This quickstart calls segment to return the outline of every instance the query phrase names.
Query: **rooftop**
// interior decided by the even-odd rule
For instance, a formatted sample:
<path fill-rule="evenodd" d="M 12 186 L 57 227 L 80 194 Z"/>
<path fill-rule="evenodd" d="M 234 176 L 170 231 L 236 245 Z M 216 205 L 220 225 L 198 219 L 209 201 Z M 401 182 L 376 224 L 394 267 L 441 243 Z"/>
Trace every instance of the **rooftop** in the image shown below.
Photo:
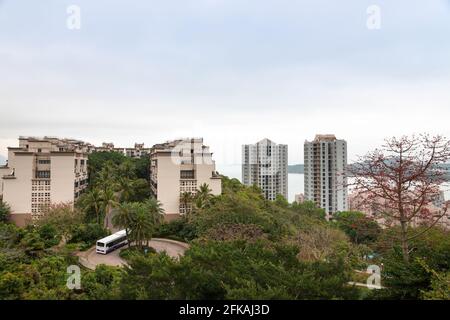
<path fill-rule="evenodd" d="M 335 135 L 333 134 L 317 134 L 315 137 L 314 141 L 332 141 L 337 140 Z"/>

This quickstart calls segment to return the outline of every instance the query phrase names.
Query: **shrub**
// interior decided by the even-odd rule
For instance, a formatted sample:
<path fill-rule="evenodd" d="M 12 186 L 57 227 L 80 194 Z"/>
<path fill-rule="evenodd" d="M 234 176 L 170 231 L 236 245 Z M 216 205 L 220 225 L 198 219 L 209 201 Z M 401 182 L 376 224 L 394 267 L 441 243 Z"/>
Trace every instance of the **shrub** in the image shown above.
<path fill-rule="evenodd" d="M 159 226 L 154 235 L 154 237 L 158 237 L 162 238 L 171 239 L 184 242 L 194 240 L 197 236 L 197 231 L 196 227 L 192 224 L 188 223 L 187 219 L 183 217 L 182 218 L 174 220 L 168 223 L 164 223 Z"/>
<path fill-rule="evenodd" d="M 46 224 L 41 226 L 40 226 L 37 231 L 40 237 L 44 242 L 45 243 L 45 247 L 48 248 L 59 244 L 61 237 L 58 232 L 55 226 L 51 224 Z"/>
<path fill-rule="evenodd" d="M 144 256 L 150 254 L 155 254 L 156 252 L 157 251 L 153 248 L 148 246 L 145 246 L 141 249 L 137 247 L 133 246 L 129 248 L 125 248 L 120 251 L 119 255 L 122 259 L 127 260 L 137 255 L 142 255 Z"/>
<path fill-rule="evenodd" d="M 69 243 L 82 243 L 82 249 L 86 249 L 95 244 L 97 240 L 102 238 L 108 235 L 108 231 L 104 228 L 98 224 L 94 223 L 88 224 L 81 224 L 74 228 L 71 239 L 70 238 Z"/>

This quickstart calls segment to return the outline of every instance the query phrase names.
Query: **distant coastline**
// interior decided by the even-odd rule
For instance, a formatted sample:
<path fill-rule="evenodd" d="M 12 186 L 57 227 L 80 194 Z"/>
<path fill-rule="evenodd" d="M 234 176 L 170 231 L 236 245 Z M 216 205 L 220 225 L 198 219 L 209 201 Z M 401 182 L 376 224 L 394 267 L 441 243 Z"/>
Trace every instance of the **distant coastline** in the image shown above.
<path fill-rule="evenodd" d="M 295 165 L 288 165 L 288 173 L 291 174 L 304 174 L 304 165 L 302 164 L 297 164 Z"/>

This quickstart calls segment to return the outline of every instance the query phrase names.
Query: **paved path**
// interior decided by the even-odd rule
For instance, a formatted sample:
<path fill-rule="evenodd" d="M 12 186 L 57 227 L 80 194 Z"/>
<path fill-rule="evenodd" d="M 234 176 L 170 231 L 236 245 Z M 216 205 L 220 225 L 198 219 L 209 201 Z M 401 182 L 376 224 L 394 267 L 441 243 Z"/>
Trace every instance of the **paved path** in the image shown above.
<path fill-rule="evenodd" d="M 87 268 L 93 270 L 100 264 L 104 264 L 108 266 L 121 266 L 126 265 L 126 262 L 120 258 L 119 253 L 124 247 L 118 249 L 105 255 L 101 254 L 97 254 L 95 251 L 95 246 L 87 251 L 83 252 L 79 252 L 77 255 L 81 264 Z M 157 252 L 161 252 L 165 251 L 170 257 L 177 258 L 180 256 L 184 255 L 184 253 L 189 247 L 189 245 L 185 243 L 167 239 L 153 238 L 149 243 L 150 246 L 154 248 Z"/>
<path fill-rule="evenodd" d="M 363 283 L 355 282 L 348 282 L 349 285 L 352 285 L 361 287 L 365 287 L 369 289 L 381 289 L 386 288 L 380 285 L 375 285 Z"/>

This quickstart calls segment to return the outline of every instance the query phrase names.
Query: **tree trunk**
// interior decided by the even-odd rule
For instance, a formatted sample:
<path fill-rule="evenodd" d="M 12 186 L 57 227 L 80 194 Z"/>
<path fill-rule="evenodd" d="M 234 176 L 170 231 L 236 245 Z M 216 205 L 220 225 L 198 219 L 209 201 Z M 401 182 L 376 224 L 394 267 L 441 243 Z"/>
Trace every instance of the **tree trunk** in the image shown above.
<path fill-rule="evenodd" d="M 129 229 L 125 228 L 127 240 L 128 240 L 127 243 L 129 249 L 131 247 L 130 242 L 128 230 Z"/>
<path fill-rule="evenodd" d="M 107 220 L 108 218 L 108 206 L 109 208 L 108 204 L 105 208 L 105 213 L 104 222 L 104 226 L 107 230 L 108 224 Z"/>
<path fill-rule="evenodd" d="M 407 226 L 406 222 L 402 221 L 401 224 L 401 245 L 403 258 L 405 263 L 409 263 L 409 248 L 407 238 Z"/>

